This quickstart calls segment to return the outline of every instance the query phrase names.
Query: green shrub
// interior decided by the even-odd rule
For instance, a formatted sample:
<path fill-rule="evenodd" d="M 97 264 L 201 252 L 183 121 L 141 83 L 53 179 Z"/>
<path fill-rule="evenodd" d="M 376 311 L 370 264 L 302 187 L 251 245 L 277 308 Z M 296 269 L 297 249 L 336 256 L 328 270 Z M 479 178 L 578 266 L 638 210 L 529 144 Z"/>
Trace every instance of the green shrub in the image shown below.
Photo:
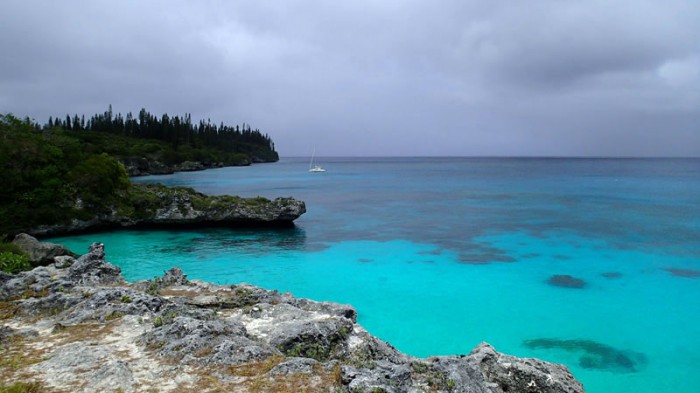
<path fill-rule="evenodd" d="M 98 155 L 92 156 L 79 163 L 73 169 L 68 175 L 72 185 L 81 192 L 81 196 L 84 201 L 93 205 L 99 206 L 104 204 L 105 199 L 109 200 L 120 191 L 125 191 L 129 186 L 129 180 L 125 169 L 123 165 L 113 158 L 104 153 Z"/>
<path fill-rule="evenodd" d="M 0 270 L 12 274 L 18 273 L 22 271 L 31 270 L 31 265 L 27 256 L 23 255 L 19 255 L 14 253 L 5 251 L 0 253 Z"/>

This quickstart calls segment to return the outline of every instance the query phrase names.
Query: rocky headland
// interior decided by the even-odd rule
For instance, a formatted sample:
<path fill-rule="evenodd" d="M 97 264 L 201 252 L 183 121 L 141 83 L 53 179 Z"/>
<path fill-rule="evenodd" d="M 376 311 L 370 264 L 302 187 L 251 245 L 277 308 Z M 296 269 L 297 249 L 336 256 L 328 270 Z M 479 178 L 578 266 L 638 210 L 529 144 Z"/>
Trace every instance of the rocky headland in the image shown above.
<path fill-rule="evenodd" d="M 172 174 L 176 172 L 183 172 L 198 171 L 215 168 L 220 168 L 228 166 L 248 166 L 254 163 L 259 163 L 272 162 L 255 156 L 249 158 L 246 156 L 242 156 L 236 161 L 227 163 L 208 160 L 196 161 L 185 161 L 170 165 L 149 157 L 132 157 L 120 158 L 119 160 L 124 166 L 129 176 L 133 177 Z"/>
<path fill-rule="evenodd" d="M 306 212 L 305 202 L 289 197 L 279 197 L 272 200 L 262 197 L 248 198 L 226 195 L 211 196 L 200 193 L 189 187 L 168 187 L 158 184 L 132 184 L 129 198 L 123 203 L 113 205 L 99 213 L 90 215 L 84 219 L 75 219 L 50 225 L 40 225 L 22 230 L 34 236 L 50 236 L 116 228 L 169 227 L 223 226 L 230 227 L 277 227 L 292 226 L 294 221 Z M 75 205 L 79 206 L 81 202 L 76 200 Z"/>
<path fill-rule="evenodd" d="M 0 379 L 7 384 L 18 383 L 38 387 L 44 391 L 121 392 L 358 392 L 463 392 L 486 393 L 523 392 L 584 392 L 583 387 L 564 366 L 527 358 L 518 358 L 497 352 L 492 346 L 482 343 L 467 355 L 417 358 L 406 355 L 370 334 L 356 322 L 357 312 L 351 306 L 305 299 L 244 284 L 224 286 L 189 279 L 176 267 L 151 280 L 127 283 L 119 269 L 105 260 L 104 245 L 93 243 L 87 253 L 77 258 L 53 245 L 39 245 L 34 257 L 52 263 L 14 275 L 0 273 Z"/>

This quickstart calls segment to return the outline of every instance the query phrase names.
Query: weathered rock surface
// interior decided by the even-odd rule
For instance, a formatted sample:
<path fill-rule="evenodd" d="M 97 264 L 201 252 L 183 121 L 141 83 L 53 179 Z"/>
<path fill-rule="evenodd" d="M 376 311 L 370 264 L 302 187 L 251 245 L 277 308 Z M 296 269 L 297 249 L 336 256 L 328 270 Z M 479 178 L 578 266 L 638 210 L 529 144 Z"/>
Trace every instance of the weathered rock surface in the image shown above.
<path fill-rule="evenodd" d="M 160 203 L 154 210 L 152 215 L 138 220 L 133 224 L 174 224 L 181 223 L 186 224 L 209 223 L 244 223 L 257 224 L 291 222 L 306 212 L 305 203 L 290 197 L 281 197 L 270 200 L 263 198 L 251 198 L 247 199 L 227 196 L 207 196 L 191 189 L 182 187 L 174 188 L 164 188 L 157 186 L 146 185 L 154 192 Z"/>
<path fill-rule="evenodd" d="M 469 354 L 466 361 L 480 371 L 483 377 L 492 384 L 494 392 L 527 392 L 531 391 L 544 393 L 571 392 L 579 392 L 580 386 L 573 376 L 565 366 L 546 362 L 536 359 L 521 359 L 496 352 L 494 348 L 483 342 Z"/>
<path fill-rule="evenodd" d="M 186 161 L 179 164 L 171 165 L 167 165 L 157 160 L 146 157 L 126 157 L 118 159 L 125 167 L 129 176 L 138 176 L 159 175 L 170 174 L 181 171 L 196 171 L 214 168 L 225 167 L 224 163 L 211 161 Z M 239 162 L 231 163 L 235 166 L 247 166 L 251 164 L 250 160 L 242 158 Z M 263 160 L 257 157 L 253 157 L 253 162 L 259 163 L 266 162 L 270 162 L 267 160 Z"/>
<path fill-rule="evenodd" d="M 140 190 L 142 196 L 134 198 L 133 205 L 126 209 L 114 209 L 109 212 L 100 214 L 88 220 L 72 220 L 71 222 L 52 225 L 44 225 L 26 229 L 28 233 L 35 236 L 44 236 L 64 234 L 111 228 L 142 227 L 222 226 L 235 227 L 267 226 L 271 227 L 292 226 L 294 221 L 306 212 L 305 202 L 289 197 L 281 197 L 271 200 L 264 198 L 243 198 L 225 195 L 217 196 L 208 196 L 186 187 L 167 187 L 157 184 L 135 184 L 132 188 Z"/>
<path fill-rule="evenodd" d="M 19 247 L 22 251 L 28 255 L 30 262 L 34 266 L 45 265 L 54 262 L 54 258 L 61 256 L 76 257 L 78 256 L 61 245 L 47 242 L 40 242 L 35 238 L 27 234 L 22 233 L 17 235 L 12 242 Z"/>
<path fill-rule="evenodd" d="M 129 176 L 137 176 L 158 175 L 171 174 L 175 172 L 175 168 L 166 165 L 156 160 L 145 158 L 147 157 L 130 157 L 126 158 L 122 158 L 119 160 L 125 167 Z"/>
<path fill-rule="evenodd" d="M 292 294 L 268 290 L 245 284 L 222 286 L 188 279 L 179 268 L 170 269 L 164 276 L 131 284 L 125 282 L 118 268 L 105 261 L 104 245 L 95 242 L 71 267 L 60 268 L 53 264 L 15 275 L 4 275 L 0 283 L 0 364 L 12 364 L 12 367 L 0 367 L 0 381 L 39 381 L 47 390 L 91 392 L 201 391 L 414 392 L 455 392 L 496 393 L 511 392 L 576 393 L 585 391 L 566 367 L 533 359 L 523 359 L 499 353 L 488 344 L 481 344 L 468 355 L 416 358 L 404 354 L 370 334 L 356 323 L 356 312 L 351 306 L 295 298 Z"/>

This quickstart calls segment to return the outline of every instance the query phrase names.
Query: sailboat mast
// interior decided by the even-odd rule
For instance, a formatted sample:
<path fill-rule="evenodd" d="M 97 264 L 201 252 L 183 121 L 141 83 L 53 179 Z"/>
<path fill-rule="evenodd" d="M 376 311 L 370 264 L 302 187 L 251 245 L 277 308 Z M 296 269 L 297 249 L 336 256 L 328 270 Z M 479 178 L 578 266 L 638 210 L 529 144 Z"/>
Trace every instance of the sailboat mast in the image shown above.
<path fill-rule="evenodd" d="M 312 151 L 311 160 L 309 165 L 309 169 L 310 169 L 314 166 L 313 165 L 315 154 L 315 146 L 314 146 Z"/>

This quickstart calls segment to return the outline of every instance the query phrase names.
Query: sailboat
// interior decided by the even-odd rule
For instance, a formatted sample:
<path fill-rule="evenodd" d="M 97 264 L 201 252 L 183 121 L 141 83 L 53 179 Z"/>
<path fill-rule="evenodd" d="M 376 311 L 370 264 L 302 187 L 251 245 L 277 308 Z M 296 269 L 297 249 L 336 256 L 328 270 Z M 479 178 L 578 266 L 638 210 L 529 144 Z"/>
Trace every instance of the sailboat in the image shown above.
<path fill-rule="evenodd" d="M 314 164 L 315 152 L 315 146 L 312 153 L 309 169 L 309 172 L 326 172 L 326 170 L 319 165 L 317 163 L 316 165 Z"/>

